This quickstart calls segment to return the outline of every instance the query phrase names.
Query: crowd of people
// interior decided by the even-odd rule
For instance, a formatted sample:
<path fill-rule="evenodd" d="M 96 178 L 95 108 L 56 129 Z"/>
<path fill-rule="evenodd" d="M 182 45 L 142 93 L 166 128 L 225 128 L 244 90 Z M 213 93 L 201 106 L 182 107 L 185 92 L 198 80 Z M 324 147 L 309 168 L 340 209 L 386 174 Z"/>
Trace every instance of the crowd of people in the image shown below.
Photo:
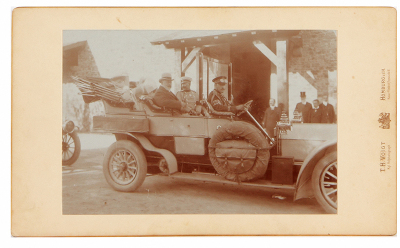
<path fill-rule="evenodd" d="M 294 113 L 294 115 L 300 115 L 302 123 L 335 123 L 336 119 L 336 116 L 333 105 L 329 104 L 327 95 L 322 96 L 323 100 L 321 104 L 318 99 L 313 100 L 313 104 L 307 102 L 305 92 L 300 92 L 301 102 L 297 103 Z M 271 98 L 269 102 L 269 106 L 264 113 L 264 116 L 261 124 L 271 136 L 274 134 L 274 129 L 281 117 L 282 111 L 281 107 L 274 105 L 276 104 L 275 99 Z"/>
<path fill-rule="evenodd" d="M 313 100 L 313 105 L 306 101 L 306 96 L 305 92 L 300 92 L 301 101 L 296 105 L 295 112 L 301 113 L 303 123 L 334 123 L 336 119 L 335 111 L 332 105 L 328 103 L 328 95 L 321 96 L 323 100 L 321 104 L 318 99 Z"/>
<path fill-rule="evenodd" d="M 171 92 L 172 82 L 173 80 L 170 73 L 163 73 L 159 81 L 161 85 L 155 92 L 153 99 L 158 106 L 179 110 L 183 113 L 190 113 L 195 115 L 199 115 L 203 113 L 203 106 L 200 104 L 198 94 L 190 88 L 192 79 L 189 77 L 181 77 L 181 90 L 176 95 Z M 325 94 L 322 98 L 322 103 L 320 103 L 318 99 L 313 100 L 312 104 L 307 102 L 305 92 L 300 92 L 301 101 L 296 106 L 295 113 L 300 114 L 302 119 L 302 123 L 333 123 L 336 121 L 336 117 L 334 109 L 332 105 L 328 103 L 328 96 Z M 222 112 L 230 112 L 234 113 L 245 110 L 245 104 L 237 105 L 233 105 L 231 101 L 228 101 L 224 95 L 228 82 L 226 76 L 218 76 L 212 80 L 214 84 L 214 89 L 208 96 L 207 101 L 214 110 Z M 276 100 L 271 98 L 269 102 L 269 106 L 265 111 L 261 124 L 272 137 L 274 133 L 274 129 L 281 117 L 282 111 L 281 107 L 276 106 Z"/>

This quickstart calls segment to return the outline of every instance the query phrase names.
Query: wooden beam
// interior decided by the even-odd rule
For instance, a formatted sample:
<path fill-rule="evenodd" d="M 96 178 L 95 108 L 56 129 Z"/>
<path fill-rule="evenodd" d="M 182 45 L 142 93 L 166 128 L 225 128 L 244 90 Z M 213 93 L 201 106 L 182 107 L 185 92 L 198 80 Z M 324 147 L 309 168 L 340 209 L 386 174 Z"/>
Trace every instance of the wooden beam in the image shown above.
<path fill-rule="evenodd" d="M 287 111 L 289 108 L 289 93 L 287 71 L 288 66 L 287 55 L 287 40 L 276 40 L 271 43 L 271 48 L 276 51 L 276 58 L 275 63 L 271 63 L 270 89 L 270 98 L 275 99 L 278 104 L 284 104 L 284 111 Z"/>
<path fill-rule="evenodd" d="M 210 85 L 209 78 L 210 67 L 209 63 L 210 65 L 209 61 L 210 63 L 208 56 L 207 58 L 207 87 L 206 91 L 207 91 L 205 95 L 206 99 L 204 100 L 206 100 L 209 93 L 209 83 Z"/>
<path fill-rule="evenodd" d="M 186 56 L 194 49 L 192 48 L 186 48 L 183 50 L 186 50 L 186 52 L 184 57 L 182 61 L 186 58 Z"/>
<path fill-rule="evenodd" d="M 259 40 L 255 40 L 257 41 L 253 41 L 254 46 L 262 52 L 274 65 L 277 65 L 278 63 L 278 59 L 277 55 L 268 48 L 264 43 Z"/>
<path fill-rule="evenodd" d="M 202 53 L 198 53 L 198 58 L 197 58 L 199 62 L 199 69 L 198 67 L 199 73 L 198 77 L 199 89 L 199 99 L 202 100 L 203 100 L 203 80 L 203 55 Z"/>
<path fill-rule="evenodd" d="M 182 61 L 182 73 L 185 73 L 186 71 L 189 67 L 194 61 L 196 57 L 196 54 L 202 50 L 203 49 L 199 47 L 195 47 L 197 48 L 192 49 L 189 54 L 185 57 L 184 61 Z"/>
<path fill-rule="evenodd" d="M 185 57 L 185 49 L 184 47 L 180 49 L 175 49 L 175 51 L 179 51 L 180 55 L 180 59 L 178 55 L 179 61 L 179 69 L 181 78 L 183 76 L 185 76 L 185 72 L 182 71 L 182 62 L 184 61 Z"/>
<path fill-rule="evenodd" d="M 277 78 L 277 84 L 278 104 L 280 103 L 284 104 L 284 110 L 287 111 L 289 106 L 288 107 L 289 101 L 289 92 L 288 88 L 287 71 L 287 62 L 286 58 L 287 48 L 287 41 L 285 40 L 278 40 L 277 42 L 276 40 L 277 62 L 276 66 Z"/>
<path fill-rule="evenodd" d="M 185 51 L 181 49 L 175 49 L 175 56 L 176 56 L 174 69 L 173 76 L 174 80 L 175 78 L 175 82 L 172 87 L 172 92 L 176 92 L 180 90 L 180 86 L 181 78 L 182 77 L 186 75 L 183 73 L 182 74 L 181 68 L 182 54 L 182 52 L 184 56 Z"/>
<path fill-rule="evenodd" d="M 234 100 L 232 98 L 232 63 L 229 63 L 228 66 L 228 100 L 230 101 Z"/>

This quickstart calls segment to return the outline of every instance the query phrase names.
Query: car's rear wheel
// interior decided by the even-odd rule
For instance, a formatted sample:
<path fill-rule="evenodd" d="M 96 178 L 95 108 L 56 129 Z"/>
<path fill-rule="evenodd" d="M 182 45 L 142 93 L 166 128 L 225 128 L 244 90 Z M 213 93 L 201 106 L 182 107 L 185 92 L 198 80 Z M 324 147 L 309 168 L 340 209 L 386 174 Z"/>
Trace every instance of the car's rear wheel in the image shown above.
<path fill-rule="evenodd" d="M 105 156 L 103 163 L 103 172 L 107 181 L 115 190 L 129 192 L 134 191 L 142 185 L 147 173 L 147 162 L 144 154 L 141 148 L 133 142 L 126 140 L 119 140 L 110 146 Z"/>
<path fill-rule="evenodd" d="M 324 209 L 328 213 L 337 213 L 337 174 L 337 151 L 328 154 L 321 159 L 317 164 L 314 169 L 312 176 L 312 185 L 315 197 L 318 202 Z"/>

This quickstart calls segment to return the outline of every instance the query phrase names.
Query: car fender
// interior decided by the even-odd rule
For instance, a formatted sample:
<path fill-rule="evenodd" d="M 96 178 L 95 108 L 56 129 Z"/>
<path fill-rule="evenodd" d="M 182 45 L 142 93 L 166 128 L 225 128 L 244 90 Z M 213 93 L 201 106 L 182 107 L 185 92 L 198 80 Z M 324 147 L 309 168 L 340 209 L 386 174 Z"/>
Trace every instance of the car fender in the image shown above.
<path fill-rule="evenodd" d="M 74 128 L 70 133 L 74 132 L 75 131 L 80 131 L 81 128 L 77 125 L 77 122 L 70 119 L 65 119 L 63 122 L 62 127 L 63 133 L 67 133 L 66 132 L 65 130 L 64 132 L 65 126 L 69 121 L 73 122 L 74 126 Z"/>
<path fill-rule="evenodd" d="M 117 138 L 117 135 L 126 135 L 132 137 L 137 140 L 144 149 L 150 151 L 159 153 L 166 160 L 168 167 L 169 174 L 172 174 L 178 172 L 177 160 L 173 153 L 168 150 L 155 147 L 144 135 L 136 133 L 117 133 L 119 134 L 115 134 Z"/>
<path fill-rule="evenodd" d="M 325 154 L 337 149 L 337 139 L 331 140 L 326 141 L 312 150 L 307 156 L 302 165 L 299 172 L 296 183 L 296 188 L 294 196 L 294 201 L 301 198 L 312 197 L 313 195 L 311 180 L 312 173 L 316 164 Z"/>

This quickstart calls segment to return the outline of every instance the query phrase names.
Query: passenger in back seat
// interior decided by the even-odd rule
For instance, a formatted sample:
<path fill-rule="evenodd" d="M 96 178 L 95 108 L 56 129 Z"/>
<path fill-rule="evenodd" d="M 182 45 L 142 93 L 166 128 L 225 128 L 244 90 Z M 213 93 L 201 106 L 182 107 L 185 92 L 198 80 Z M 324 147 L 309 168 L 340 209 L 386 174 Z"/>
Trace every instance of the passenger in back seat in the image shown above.
<path fill-rule="evenodd" d="M 180 101 L 179 100 L 170 90 L 172 86 L 172 82 L 173 80 L 170 73 L 162 73 L 162 78 L 158 81 L 162 84 L 161 85 L 157 90 L 155 94 L 153 99 L 154 103 L 161 107 L 164 107 L 179 110 L 184 113 L 190 111 L 190 108 L 187 103 L 184 103 Z"/>
<path fill-rule="evenodd" d="M 177 98 L 182 102 L 187 104 L 190 109 L 190 114 L 193 115 L 199 115 L 203 113 L 203 115 L 205 115 L 204 110 L 200 103 L 198 94 L 194 91 L 190 89 L 190 87 L 192 79 L 189 77 L 182 77 L 181 82 L 181 91 L 177 92 Z"/>

